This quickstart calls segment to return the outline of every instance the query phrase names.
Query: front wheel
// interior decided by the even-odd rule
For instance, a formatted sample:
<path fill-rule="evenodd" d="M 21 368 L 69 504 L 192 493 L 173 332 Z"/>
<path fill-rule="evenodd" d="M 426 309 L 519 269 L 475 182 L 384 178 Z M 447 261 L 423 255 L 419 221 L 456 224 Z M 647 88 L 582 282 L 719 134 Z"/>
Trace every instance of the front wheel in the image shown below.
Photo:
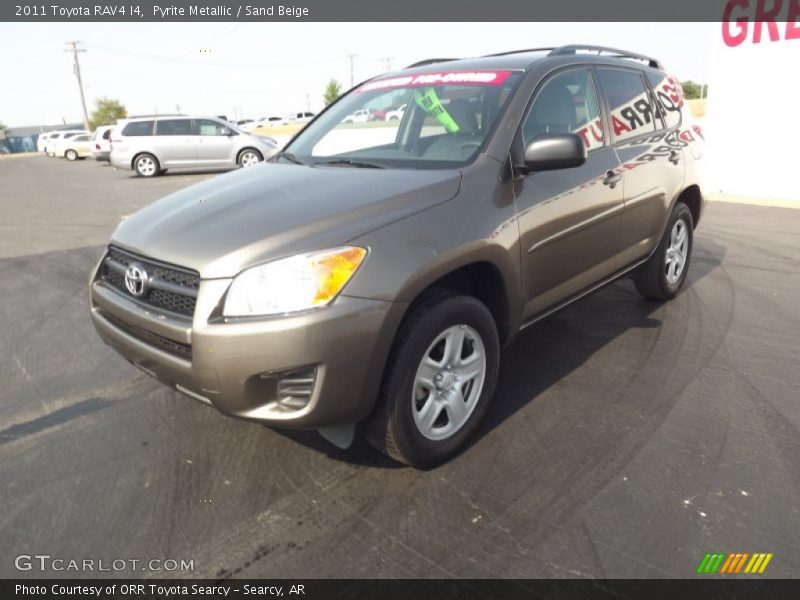
<path fill-rule="evenodd" d="M 486 410 L 494 392 L 499 365 L 499 338 L 493 318 L 486 306 L 473 297 L 446 293 L 433 296 L 419 305 L 403 324 L 396 339 L 385 373 L 378 406 L 366 423 L 366 436 L 373 446 L 400 462 L 417 467 L 425 467 L 440 464 L 455 455 L 474 432 Z"/>
<path fill-rule="evenodd" d="M 137 156 L 134 162 L 134 169 L 137 174 L 142 177 L 152 177 L 160 173 L 160 166 L 158 160 L 151 154 L 144 153 Z"/>
<path fill-rule="evenodd" d="M 687 205 L 678 201 L 673 210 L 668 225 L 656 250 L 635 276 L 634 282 L 637 289 L 644 297 L 657 300 L 668 300 L 672 298 L 678 293 L 686 278 L 693 245 L 693 220 L 691 212 Z"/>
<path fill-rule="evenodd" d="M 237 163 L 240 167 L 245 168 L 250 167 L 255 165 L 263 160 L 261 153 L 254 149 L 248 148 L 241 151 L 237 159 Z"/>
<path fill-rule="evenodd" d="M 77 151 L 70 149 L 65 152 L 65 158 L 69 161 L 76 161 L 78 157 Z"/>

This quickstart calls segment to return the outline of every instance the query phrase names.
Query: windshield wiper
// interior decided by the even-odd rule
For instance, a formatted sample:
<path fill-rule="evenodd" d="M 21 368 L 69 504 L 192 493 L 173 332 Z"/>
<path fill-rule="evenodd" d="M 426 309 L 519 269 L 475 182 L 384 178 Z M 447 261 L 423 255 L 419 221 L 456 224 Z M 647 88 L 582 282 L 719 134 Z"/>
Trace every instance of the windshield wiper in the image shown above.
<path fill-rule="evenodd" d="M 332 160 L 315 162 L 314 165 L 333 166 L 348 166 L 356 168 L 368 168 L 383 169 L 387 167 L 374 163 L 367 162 L 348 159 L 336 159 Z"/>
<path fill-rule="evenodd" d="M 279 152 L 278 157 L 280 158 L 284 158 L 289 161 L 300 165 L 304 165 L 307 164 L 295 155 L 289 152 Z"/>

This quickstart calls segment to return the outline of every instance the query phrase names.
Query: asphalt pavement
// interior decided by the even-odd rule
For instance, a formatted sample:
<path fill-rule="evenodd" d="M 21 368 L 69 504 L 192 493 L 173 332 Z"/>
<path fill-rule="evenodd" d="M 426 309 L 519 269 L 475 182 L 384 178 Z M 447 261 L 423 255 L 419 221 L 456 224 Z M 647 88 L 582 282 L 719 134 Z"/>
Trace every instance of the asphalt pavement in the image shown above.
<path fill-rule="evenodd" d="M 20 554 L 45 554 L 66 559 L 192 559 L 193 572 L 124 571 L 103 576 L 288 577 L 693 577 L 706 552 L 774 552 L 764 577 L 798 577 L 800 566 L 800 210 L 711 202 L 700 226 L 686 288 L 667 304 L 642 301 L 628 280 L 614 284 L 533 327 L 504 352 L 495 404 L 471 446 L 452 462 L 428 472 L 402 468 L 360 442 L 348 451 L 337 450 L 313 432 L 286 433 L 224 416 L 153 381 L 102 344 L 89 323 L 86 282 L 119 218 L 166 194 L 214 174 L 178 174 L 144 181 L 100 163 L 32 157 L 0 160 L 0 562 L 0 577 L 88 576 L 92 573 L 17 571 L 13 560 Z"/>

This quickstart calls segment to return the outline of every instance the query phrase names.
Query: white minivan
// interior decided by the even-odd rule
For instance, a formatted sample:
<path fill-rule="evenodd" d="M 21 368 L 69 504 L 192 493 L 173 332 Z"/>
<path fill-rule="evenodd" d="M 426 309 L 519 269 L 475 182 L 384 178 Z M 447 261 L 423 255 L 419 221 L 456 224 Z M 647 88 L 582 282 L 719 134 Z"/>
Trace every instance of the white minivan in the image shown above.
<path fill-rule="evenodd" d="M 129 119 L 121 122 L 112 130 L 110 160 L 114 167 L 134 170 L 139 176 L 150 177 L 160 174 L 171 168 L 198 168 L 249 167 L 270 157 L 278 150 L 278 144 L 271 138 L 252 135 L 238 129 L 230 123 L 214 117 L 166 116 Z"/>

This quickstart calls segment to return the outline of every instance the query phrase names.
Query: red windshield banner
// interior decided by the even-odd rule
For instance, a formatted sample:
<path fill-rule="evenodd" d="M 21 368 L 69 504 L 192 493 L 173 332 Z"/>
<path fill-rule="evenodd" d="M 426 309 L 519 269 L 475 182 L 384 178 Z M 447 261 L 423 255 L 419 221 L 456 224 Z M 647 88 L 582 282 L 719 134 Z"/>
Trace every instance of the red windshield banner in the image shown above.
<path fill-rule="evenodd" d="M 361 92 L 406 87 L 421 87 L 443 85 L 501 85 L 511 73 L 510 71 L 451 71 L 447 72 L 428 73 L 396 77 L 369 82 L 359 87 L 357 91 Z"/>

